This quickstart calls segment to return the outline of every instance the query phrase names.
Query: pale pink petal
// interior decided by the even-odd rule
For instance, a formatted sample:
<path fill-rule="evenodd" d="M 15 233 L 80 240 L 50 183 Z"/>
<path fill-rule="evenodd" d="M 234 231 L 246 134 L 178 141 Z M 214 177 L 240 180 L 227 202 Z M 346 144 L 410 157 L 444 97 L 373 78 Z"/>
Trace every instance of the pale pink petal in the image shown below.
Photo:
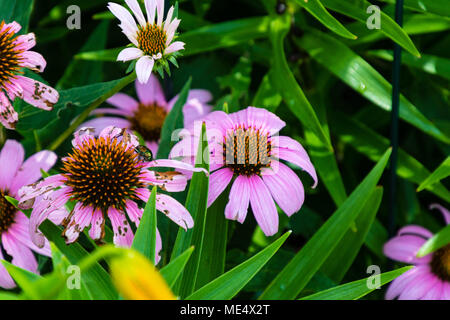
<path fill-rule="evenodd" d="M 107 114 L 113 115 L 117 115 L 125 117 L 132 117 L 133 115 L 133 113 L 132 112 L 128 110 L 124 110 L 113 108 L 99 108 L 90 113 L 92 114 L 90 115 L 98 115 L 103 116 Z"/>
<path fill-rule="evenodd" d="M 141 9 L 137 1 L 138 0 L 125 0 L 126 3 L 130 9 L 131 9 L 139 24 L 143 27 L 146 25 L 146 21 L 143 14 Z"/>
<path fill-rule="evenodd" d="M 172 6 L 171 6 L 167 14 L 166 18 L 164 22 L 164 29 L 167 33 L 167 30 L 172 20 L 173 15 L 174 11 L 174 7 Z"/>
<path fill-rule="evenodd" d="M 124 62 L 137 59 L 143 56 L 144 54 L 140 49 L 136 48 L 126 48 L 122 50 L 117 57 L 117 61 L 120 61 Z"/>
<path fill-rule="evenodd" d="M 143 84 L 138 81 L 135 81 L 135 85 L 137 94 L 141 103 L 145 105 L 158 104 L 156 105 L 164 107 L 167 103 L 165 99 L 163 90 L 157 78 L 154 74 L 151 74 L 149 80 L 146 84 Z"/>
<path fill-rule="evenodd" d="M 30 248 L 23 244 L 7 232 L 3 232 L 1 235 L 2 244 L 6 252 L 13 258 L 11 263 L 19 267 L 27 270 L 34 273 L 38 273 L 37 272 L 38 265 L 35 257 L 32 252 Z"/>
<path fill-rule="evenodd" d="M 265 183 L 274 199 L 281 209 L 289 216 L 299 211 L 303 203 L 305 198 L 303 185 L 298 177 L 290 168 L 283 164 L 272 159 L 272 165 L 277 167 L 276 171 L 270 168 L 264 169 L 262 171 L 262 176 L 264 183 Z"/>
<path fill-rule="evenodd" d="M 422 300 L 441 300 L 442 294 L 443 288 L 444 290 L 443 282 L 438 278 L 434 276 L 430 281 L 434 283 L 432 285 L 427 292 L 422 298 Z"/>
<path fill-rule="evenodd" d="M 190 214 L 185 207 L 176 200 L 168 195 L 162 194 L 156 194 L 156 209 L 164 214 L 178 225 L 186 230 L 188 228 L 193 228 L 194 222 Z"/>
<path fill-rule="evenodd" d="M 58 102 L 59 98 L 59 93 L 55 89 L 40 82 L 26 77 L 21 76 L 17 76 L 20 85 L 23 89 L 23 99 L 28 103 L 36 107 L 40 108 L 44 110 L 52 110 L 53 106 Z"/>
<path fill-rule="evenodd" d="M 423 274 L 416 277 L 414 281 L 412 281 L 407 285 L 405 287 L 403 291 L 398 298 L 400 300 L 418 300 L 424 297 L 434 284 L 435 279 L 436 281 L 436 276 L 429 271 L 427 272 L 423 272 Z"/>
<path fill-rule="evenodd" d="M 18 56 L 21 58 L 20 65 L 22 67 L 24 67 L 32 70 L 36 72 L 43 72 L 46 66 L 46 62 L 43 56 L 40 54 L 36 52 L 32 51 L 25 51 Z"/>
<path fill-rule="evenodd" d="M 14 140 L 7 140 L 3 146 L 0 152 L 0 189 L 8 190 L 13 183 L 16 175 L 19 169 L 22 165 L 24 160 L 24 149 L 20 143 Z"/>
<path fill-rule="evenodd" d="M 388 300 L 392 300 L 399 296 L 404 290 L 406 286 L 415 281 L 417 277 L 420 277 L 428 272 L 426 266 L 417 266 L 407 271 L 392 281 L 388 288 L 386 292 L 385 298 Z"/>
<path fill-rule="evenodd" d="M 162 240 L 158 229 L 156 229 L 156 237 L 155 254 L 155 265 L 156 265 L 160 262 L 161 258 L 160 253 L 162 249 Z"/>
<path fill-rule="evenodd" d="M 24 35 L 19 35 L 15 40 L 14 42 L 17 47 L 17 49 L 19 49 L 23 51 L 26 51 L 32 48 L 36 45 L 35 34 L 33 33 L 29 33 Z"/>
<path fill-rule="evenodd" d="M 156 12 L 156 1 L 154 0 L 144 0 L 144 2 L 146 10 L 148 22 L 151 24 L 155 24 L 154 23 Z"/>
<path fill-rule="evenodd" d="M 120 109 L 125 111 L 134 112 L 138 109 L 139 103 L 133 98 L 125 94 L 121 93 L 116 93 L 116 94 L 106 100 L 106 102 Z"/>
<path fill-rule="evenodd" d="M 72 139 L 72 143 L 73 147 L 83 147 L 84 142 L 85 143 L 89 143 L 90 140 L 95 138 L 94 137 L 95 133 L 95 129 L 91 127 L 80 127 L 82 128 L 76 130 L 74 134 L 74 139 Z"/>
<path fill-rule="evenodd" d="M 63 236 L 65 236 L 67 245 L 68 244 L 72 243 L 78 239 L 79 235 L 86 227 L 90 225 L 93 217 L 94 208 L 90 207 L 85 207 L 79 202 L 77 202 L 73 210 L 73 214 L 71 218 L 63 232 Z"/>
<path fill-rule="evenodd" d="M 401 235 L 403 236 L 398 236 L 391 239 L 384 245 L 383 251 L 386 256 L 394 260 L 407 263 L 416 264 L 424 264 L 428 263 L 431 259 L 431 254 L 421 258 L 416 257 L 417 253 L 426 240 L 420 237 L 412 235 Z"/>
<path fill-rule="evenodd" d="M 305 171 L 313 178 L 314 182 L 312 188 L 316 188 L 318 181 L 317 174 L 315 169 L 309 158 L 305 158 L 304 154 L 300 152 L 287 149 L 283 148 L 272 148 L 272 156 L 279 158 L 292 163 L 298 166 Z"/>
<path fill-rule="evenodd" d="M 180 192 L 184 190 L 187 184 L 187 179 L 185 175 L 180 174 L 177 172 L 164 172 L 148 171 L 144 171 L 141 175 L 141 179 L 151 185 L 157 186 L 163 190 L 170 192 Z"/>
<path fill-rule="evenodd" d="M 89 231 L 89 235 L 92 239 L 96 240 L 101 238 L 103 230 L 104 219 L 103 214 L 100 209 L 95 209 L 92 215 L 91 222 L 91 226 Z"/>
<path fill-rule="evenodd" d="M 156 1 L 157 15 L 157 25 L 160 26 L 162 25 L 164 13 L 164 0 L 154 0 Z"/>
<path fill-rule="evenodd" d="M 133 44 L 137 47 L 138 43 L 136 39 L 136 35 L 138 31 L 138 26 L 137 28 L 136 22 L 131 14 L 127 9 L 122 6 L 118 4 L 109 2 L 108 4 L 108 8 L 121 22 L 120 26 L 123 32 Z"/>
<path fill-rule="evenodd" d="M 111 221 L 112 226 L 114 235 L 113 240 L 114 244 L 120 247 L 131 247 L 133 240 L 134 236 L 126 218 L 125 214 L 112 207 L 108 208 L 108 216 Z"/>
<path fill-rule="evenodd" d="M 145 167 L 145 168 L 158 167 L 164 167 L 171 168 L 180 169 L 193 172 L 203 172 L 207 174 L 206 170 L 202 168 L 197 168 L 187 163 L 175 160 L 162 159 L 158 159 L 147 163 Z"/>
<path fill-rule="evenodd" d="M 149 148 L 154 156 L 156 156 L 158 151 L 159 146 L 158 143 L 159 142 L 153 141 L 146 141 L 146 145 L 148 149 Z"/>
<path fill-rule="evenodd" d="M 0 261 L 0 287 L 4 288 L 5 289 L 10 289 L 16 287 L 14 280 L 13 280 L 9 274 L 6 269 Z M 4 260 L 3 253 L 2 255 L 1 243 L 0 245 L 0 260 Z"/>
<path fill-rule="evenodd" d="M 11 103 L 2 91 L 0 91 L 0 122 L 8 129 L 15 129 L 16 124 L 18 120 L 18 115 L 11 104 Z"/>
<path fill-rule="evenodd" d="M 35 182 L 41 178 L 41 170 L 48 171 L 56 163 L 57 159 L 57 155 L 53 152 L 44 150 L 37 153 L 32 156 L 26 160 L 18 171 L 15 178 L 10 187 L 10 191 L 15 195 L 21 187 Z"/>
<path fill-rule="evenodd" d="M 127 214 L 131 221 L 135 223 L 136 227 L 138 227 L 143 213 L 143 209 L 139 208 L 136 202 L 129 199 L 127 199 L 126 202 L 125 206 Z"/>
<path fill-rule="evenodd" d="M 238 176 L 233 183 L 230 192 L 229 196 L 229 200 L 226 206 L 225 211 L 225 216 L 227 219 L 236 220 L 243 224 L 247 214 L 250 198 L 251 189 L 251 185 L 248 177 L 244 176 Z"/>
<path fill-rule="evenodd" d="M 450 300 L 450 283 L 446 282 L 448 283 L 443 283 L 442 293 L 441 296 L 441 300 Z"/>
<path fill-rule="evenodd" d="M 108 117 L 104 116 L 106 117 L 100 117 L 89 120 L 84 123 L 80 126 L 80 128 L 85 127 L 93 128 L 96 135 L 99 135 L 101 131 L 110 126 L 113 126 L 119 128 L 129 128 L 131 127 L 131 123 L 126 119 L 115 117 Z"/>
<path fill-rule="evenodd" d="M 450 224 L 450 211 L 445 208 L 442 206 L 438 204 L 432 204 L 431 206 L 430 204 L 430 209 L 436 209 L 440 210 L 442 214 L 447 225 Z"/>
<path fill-rule="evenodd" d="M 245 128 L 252 127 L 267 132 L 271 135 L 273 135 L 280 131 L 286 124 L 279 117 L 265 109 L 252 107 L 247 108 L 231 114 L 230 115 L 234 122 L 241 125 Z"/>
<path fill-rule="evenodd" d="M 139 188 L 135 190 L 136 196 L 140 199 L 145 202 L 148 202 L 150 194 L 151 193 L 149 189 L 145 188 Z"/>
<path fill-rule="evenodd" d="M 136 68 L 137 78 L 139 82 L 143 84 L 147 83 L 150 77 L 154 65 L 154 61 L 151 57 L 147 56 L 143 56 L 138 60 L 136 64 Z"/>
<path fill-rule="evenodd" d="M 269 191 L 264 183 L 260 177 L 256 175 L 252 175 L 249 179 L 251 185 L 250 202 L 255 218 L 258 224 L 266 236 L 270 236 L 275 234 L 278 230 L 278 213 L 276 208 L 275 203 Z"/>
<path fill-rule="evenodd" d="M 6 31 L 4 30 L 8 29 L 7 34 L 16 33 L 18 33 L 21 29 L 22 28 L 20 24 L 15 21 L 12 22 L 8 24 L 5 24 L 2 30 L 0 31 Z"/>
<path fill-rule="evenodd" d="M 185 42 L 175 41 L 166 48 L 164 52 L 165 54 L 169 54 L 180 50 L 183 50 L 184 48 Z"/>
<path fill-rule="evenodd" d="M 209 180 L 208 206 L 209 208 L 217 198 L 225 189 L 228 185 L 233 177 L 233 171 L 228 168 L 223 168 L 211 174 Z"/>
<path fill-rule="evenodd" d="M 175 35 L 177 29 L 181 21 L 181 20 L 176 18 L 174 19 L 173 19 L 169 26 L 168 26 L 166 34 L 167 34 L 166 46 L 170 46 L 169 45 L 172 41 Z"/>

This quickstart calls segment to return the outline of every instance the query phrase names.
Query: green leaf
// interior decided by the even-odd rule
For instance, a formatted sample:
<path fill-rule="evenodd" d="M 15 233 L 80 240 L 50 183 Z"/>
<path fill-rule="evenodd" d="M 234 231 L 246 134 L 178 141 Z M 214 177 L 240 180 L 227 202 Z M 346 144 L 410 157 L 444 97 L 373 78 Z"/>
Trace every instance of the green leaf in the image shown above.
<path fill-rule="evenodd" d="M 421 183 L 417 189 L 418 192 L 423 190 L 432 185 L 449 176 L 450 176 L 450 156 L 448 156 L 439 166 L 435 171 L 434 171 Z"/>
<path fill-rule="evenodd" d="M 419 250 L 417 254 L 418 257 L 423 257 L 439 249 L 448 244 L 450 244 L 450 225 L 447 225 L 447 226 L 427 240 Z"/>
<path fill-rule="evenodd" d="M 424 54 L 421 58 L 415 57 L 407 53 L 402 55 L 402 64 L 404 64 L 418 69 L 428 73 L 440 76 L 450 81 L 450 59 L 443 58 L 431 55 Z M 393 61 L 393 54 L 391 50 L 372 50 L 367 52 L 370 56 L 374 56 L 388 61 Z"/>
<path fill-rule="evenodd" d="M 284 52 L 283 41 L 290 26 L 289 21 L 285 16 L 282 21 L 279 17 L 271 22 L 271 38 L 273 49 L 273 64 L 270 73 L 270 78 L 272 85 L 276 88 L 291 111 L 305 127 L 312 131 L 323 145 L 331 151 L 333 150 L 331 143 L 324 131 L 313 108 L 305 96 L 302 90 L 295 79 L 287 63 Z"/>
<path fill-rule="evenodd" d="M 263 78 L 259 87 L 254 97 L 253 101 L 251 105 L 256 107 L 265 108 L 274 113 L 282 101 L 282 98 L 278 91 L 270 84 L 269 74 L 266 74 Z"/>
<path fill-rule="evenodd" d="M 353 118 L 348 117 L 339 112 L 335 112 L 330 118 L 333 132 L 338 135 L 343 142 L 347 143 L 374 162 L 378 161 L 382 155 L 384 150 L 389 147 L 390 143 L 389 139 L 385 138 Z M 401 177 L 417 184 L 419 184 L 430 175 L 430 172 L 418 161 L 400 148 L 398 156 L 397 174 Z M 432 185 L 427 186 L 426 189 L 443 199 L 450 202 L 450 192 L 440 182 Z"/>
<path fill-rule="evenodd" d="M 93 299 L 103 300 L 116 299 L 117 297 L 117 293 L 113 285 L 107 272 L 96 262 L 90 269 L 84 272 L 82 276 L 85 281 L 85 283 L 92 295 Z M 66 244 L 63 237 L 61 237 L 62 230 L 47 219 L 41 224 L 40 229 L 48 240 L 54 243 L 58 248 L 67 258 L 74 265 L 79 263 L 84 257 L 89 256 L 89 253 L 77 242 L 70 245 Z"/>
<path fill-rule="evenodd" d="M 372 193 L 361 212 L 355 220 L 355 227 L 356 231 L 350 228 L 323 264 L 321 270 L 327 276 L 336 283 L 340 283 L 351 266 L 364 242 L 377 213 L 382 199 L 383 191 L 383 187 L 377 187 Z"/>
<path fill-rule="evenodd" d="M 420 54 L 412 41 L 406 32 L 392 19 L 382 11 L 380 13 L 380 22 L 381 28 L 378 30 L 369 30 L 372 32 L 381 32 L 415 56 L 420 57 Z M 335 0 L 321 0 L 323 4 L 327 8 L 355 19 L 361 22 L 366 26 L 366 22 L 370 15 L 366 13 L 367 8 L 372 5 L 372 4 L 365 0 L 357 0 L 352 3 L 347 1 Z"/>
<path fill-rule="evenodd" d="M 404 7 L 407 8 L 422 12 L 427 12 L 436 14 L 441 15 L 445 17 L 450 17 L 450 9 L 449 4 L 447 0 L 404 0 Z M 380 0 L 389 3 L 395 4 L 395 0 Z"/>
<path fill-rule="evenodd" d="M 202 255 L 205 231 L 209 182 L 209 177 L 202 172 L 195 172 L 192 177 L 185 205 L 186 209 L 191 213 L 194 221 L 194 227 L 186 231 L 180 227 L 171 257 L 172 260 L 179 255 L 190 246 L 193 245 L 195 249 L 190 260 L 188 262 L 182 276 L 179 287 L 179 296 L 185 297 L 191 294 L 197 287 L 197 280 L 200 264 L 204 264 L 204 258 Z M 196 167 L 205 169 L 209 173 L 209 153 L 208 142 L 206 134 L 206 126 L 203 122 L 202 129 L 202 133 L 199 138 L 198 149 L 196 157 Z"/>
<path fill-rule="evenodd" d="M 183 271 L 195 248 L 192 246 L 190 248 L 174 259 L 168 264 L 161 269 L 160 268 L 160 272 L 170 287 L 172 288 L 179 277 Z"/>
<path fill-rule="evenodd" d="M 292 231 L 288 231 L 282 236 L 264 249 L 249 259 L 235 267 L 198 290 L 186 298 L 188 300 L 228 300 L 233 298 L 261 269 L 271 258 L 283 244 Z"/>
<path fill-rule="evenodd" d="M 191 84 L 192 79 L 190 78 L 183 87 L 180 93 L 178 98 L 173 107 L 167 116 L 164 122 L 163 126 L 161 130 L 161 137 L 157 154 L 156 159 L 162 159 L 167 158 L 174 143 L 172 136 L 176 129 L 184 128 L 183 118 L 183 114 L 182 110 L 187 100 Z"/>
<path fill-rule="evenodd" d="M 314 30 L 310 30 L 310 32 L 300 39 L 295 40 L 297 44 L 308 52 L 311 56 L 314 59 L 349 86 L 373 103 L 384 110 L 391 111 L 392 95 L 392 85 L 386 80 L 369 64 L 363 59 L 342 43 L 334 38 L 321 32 Z M 416 127 L 426 133 L 446 143 L 450 143 L 450 138 L 445 135 L 412 104 L 401 94 L 400 101 L 400 118 Z"/>
<path fill-rule="evenodd" d="M 154 186 L 150 195 L 149 200 L 146 205 L 141 219 L 132 244 L 132 248 L 143 254 L 147 258 L 155 265 L 155 253 L 156 247 L 157 227 L 156 202 L 156 192 L 157 194 L 156 186 Z"/>
<path fill-rule="evenodd" d="M 303 7 L 312 15 L 325 26 L 332 31 L 341 36 L 345 38 L 352 39 L 356 39 L 357 37 L 349 31 L 336 19 L 328 12 L 319 0 L 296 0 L 296 3 Z"/>
<path fill-rule="evenodd" d="M 372 277 L 367 278 L 348 283 L 332 288 L 328 289 L 306 297 L 301 298 L 300 300 L 357 300 L 375 290 L 375 288 L 369 287 L 368 284 Z M 380 285 L 384 285 L 388 283 L 396 278 L 405 272 L 413 268 L 413 266 L 408 266 L 393 271 L 382 273 L 380 275 Z"/>
<path fill-rule="evenodd" d="M 347 199 L 322 226 L 269 285 L 258 299 L 295 299 L 302 290 L 320 268 L 330 254 L 336 247 L 339 242 L 345 235 L 351 225 L 361 212 L 368 199 L 367 195 L 373 191 L 383 172 L 392 150 L 388 149 L 380 160 L 367 176 L 352 193 Z"/>
<path fill-rule="evenodd" d="M 0 261 L 17 284 L 23 291 L 26 296 L 31 299 L 38 299 L 41 297 L 41 293 L 37 289 L 34 284 L 37 281 L 42 277 L 27 270 L 23 269 L 8 262 L 4 260 L 0 260 Z"/>

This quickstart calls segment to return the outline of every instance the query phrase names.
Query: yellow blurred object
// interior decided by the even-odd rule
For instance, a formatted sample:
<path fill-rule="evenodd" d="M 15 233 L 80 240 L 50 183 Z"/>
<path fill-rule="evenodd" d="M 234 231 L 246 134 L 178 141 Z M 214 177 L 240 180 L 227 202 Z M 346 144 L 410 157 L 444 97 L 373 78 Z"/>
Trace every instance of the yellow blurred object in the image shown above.
<path fill-rule="evenodd" d="M 176 298 L 161 275 L 151 263 L 151 262 L 138 252 L 131 250 L 125 250 L 127 252 L 111 259 L 110 264 L 112 280 L 115 286 L 125 299 L 134 300 L 175 300 Z"/>

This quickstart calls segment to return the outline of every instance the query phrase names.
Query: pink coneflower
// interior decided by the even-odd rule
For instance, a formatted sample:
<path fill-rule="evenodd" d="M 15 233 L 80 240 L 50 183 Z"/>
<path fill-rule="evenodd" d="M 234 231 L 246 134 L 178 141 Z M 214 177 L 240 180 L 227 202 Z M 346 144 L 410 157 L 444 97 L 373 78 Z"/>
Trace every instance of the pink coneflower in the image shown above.
<path fill-rule="evenodd" d="M 250 202 L 256 220 L 263 231 L 268 236 L 275 234 L 278 230 L 278 215 L 274 200 L 289 217 L 300 209 L 304 201 L 304 188 L 298 176 L 288 166 L 278 161 L 281 159 L 293 163 L 309 173 L 314 179 L 314 188 L 318 182 L 316 172 L 304 148 L 296 141 L 287 136 L 275 136 L 286 124 L 274 114 L 266 110 L 252 107 L 246 109 L 230 114 L 220 111 L 212 112 L 203 119 L 206 125 L 209 148 L 211 152 L 210 167 L 211 172 L 209 189 L 208 206 L 210 206 L 234 178 L 225 212 L 226 218 L 239 221 L 241 224 L 245 220 Z M 196 124 L 182 141 L 176 144 L 170 153 L 171 158 L 181 158 L 192 163 L 195 159 L 201 128 Z"/>
<path fill-rule="evenodd" d="M 162 172 L 148 170 L 149 168 L 166 167 L 179 168 L 192 171 L 196 170 L 190 164 L 169 160 L 157 160 L 146 163 L 134 149 L 138 145 L 137 138 L 125 130 L 110 126 L 104 129 L 98 137 L 94 136 L 91 128 L 84 128 L 75 133 L 72 152 L 63 160 L 62 173 L 48 177 L 36 185 L 27 186 L 20 189 L 21 200 L 19 206 L 28 207 L 38 195 L 42 200 L 36 199 L 30 219 L 30 230 L 34 243 L 40 247 L 43 243 L 38 228 L 51 212 L 71 201 L 75 203 L 74 208 L 62 223 L 65 227 L 63 234 L 68 244 L 74 242 L 85 228 L 90 226 L 89 235 L 93 240 L 103 239 L 106 216 L 110 220 L 114 235 L 113 241 L 117 246 L 130 247 L 134 237 L 128 220 L 138 225 L 144 210 L 139 206 L 139 201 L 147 202 L 150 194 L 148 186 L 157 186 L 164 190 L 175 192 L 184 190 L 187 182 L 187 177 L 174 171 Z M 193 220 L 186 208 L 173 198 L 165 194 L 156 194 L 156 208 L 185 229 L 193 227 Z"/>
<path fill-rule="evenodd" d="M 94 111 L 93 114 L 111 114 L 120 116 L 122 117 L 99 117 L 84 123 L 81 127 L 94 127 L 98 133 L 107 126 L 113 125 L 117 127 L 126 128 L 134 130 L 140 134 L 144 139 L 148 148 L 156 155 L 157 153 L 161 130 L 167 115 L 174 105 L 178 98 L 177 95 L 167 103 L 164 93 L 157 78 L 152 74 L 147 84 L 140 84 L 137 80 L 135 83 L 136 91 L 139 101 L 125 94 L 121 93 L 116 94 L 106 101 L 117 108 L 100 108 Z M 212 107 L 206 103 L 212 100 L 212 95 L 208 90 L 195 89 L 189 91 L 187 102 L 183 107 L 184 125 L 188 126 L 195 120 L 206 115 L 211 111 Z"/>
<path fill-rule="evenodd" d="M 24 162 L 24 150 L 21 144 L 13 140 L 7 140 L 0 153 L 0 234 L 1 238 L 0 245 L 0 260 L 5 259 L 2 253 L 2 247 L 10 257 L 13 257 L 11 263 L 19 267 L 30 271 L 34 273 L 38 273 L 38 265 L 35 257 L 32 252 L 33 251 L 46 256 L 51 256 L 50 246 L 47 240 L 43 241 L 43 245 L 40 249 L 32 243 L 29 232 L 29 219 L 21 212 L 16 209 L 4 196 L 9 196 L 14 198 L 18 198 L 18 191 L 21 186 L 36 182 L 41 176 L 41 169 L 47 171 L 53 166 L 57 159 L 56 155 L 52 152 L 48 151 L 42 151 L 33 155 Z M 15 287 L 15 284 L 11 277 L 2 264 L 0 262 L 0 287 L 7 288 Z M 52 216 L 52 220 L 58 219 L 64 211 L 56 210 Z"/>
<path fill-rule="evenodd" d="M 17 97 L 36 107 L 46 110 L 51 110 L 53 106 L 59 99 L 59 95 L 56 90 L 38 81 L 27 77 L 21 76 L 21 68 L 27 68 L 37 72 L 43 72 L 46 66 L 46 62 L 42 55 L 33 51 L 28 51 L 36 44 L 34 32 L 17 36 L 16 34 L 22 27 L 16 22 L 6 24 L 3 20 L 0 24 L 0 121 L 7 129 L 14 129 L 18 119 L 18 115 L 11 103 Z"/>
<path fill-rule="evenodd" d="M 116 3 L 108 3 L 108 8 L 121 22 L 120 26 L 123 32 L 128 38 L 134 47 L 129 47 L 121 51 L 116 59 L 119 61 L 129 61 L 137 59 L 136 66 L 136 71 L 139 82 L 143 83 L 147 83 L 155 64 L 163 64 L 167 63 L 168 59 L 176 57 L 178 51 L 184 49 L 184 43 L 179 41 L 172 42 L 175 37 L 176 30 L 181 20 L 173 18 L 174 6 L 170 7 L 165 21 L 163 21 L 164 15 L 164 0 L 144 0 L 147 17 L 146 19 L 137 0 L 124 0 L 133 13 L 138 23 L 138 25 L 129 11 L 124 7 Z"/>
<path fill-rule="evenodd" d="M 428 230 L 422 227 L 413 225 L 409 225 L 399 230 L 398 235 L 387 242 L 384 247 L 384 254 L 391 259 L 402 262 L 415 265 L 416 266 L 395 279 L 390 285 L 386 293 L 386 299 L 392 300 L 397 297 L 400 300 L 450 300 L 450 243 L 432 253 L 420 258 L 416 256 L 422 245 L 434 235 Z M 430 207 L 440 209 L 447 224 L 450 223 L 450 212 L 438 204 Z"/>

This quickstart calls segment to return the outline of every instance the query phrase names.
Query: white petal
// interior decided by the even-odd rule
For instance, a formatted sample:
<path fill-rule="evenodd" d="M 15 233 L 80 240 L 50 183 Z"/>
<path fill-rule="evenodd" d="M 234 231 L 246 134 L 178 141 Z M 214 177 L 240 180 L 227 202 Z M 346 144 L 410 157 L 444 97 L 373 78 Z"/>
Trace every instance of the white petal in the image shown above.
<path fill-rule="evenodd" d="M 136 66 L 136 70 L 138 81 L 143 84 L 147 83 L 150 77 L 153 68 L 154 62 L 154 60 L 149 56 L 143 56 L 137 61 Z"/>
<path fill-rule="evenodd" d="M 120 52 L 117 58 L 117 61 L 123 61 L 123 62 L 132 60 L 137 59 L 143 56 L 144 55 L 142 51 L 140 49 L 136 48 L 126 48 Z"/>
<path fill-rule="evenodd" d="M 146 25 L 146 21 L 143 14 L 141 9 L 137 1 L 138 0 L 125 0 L 126 3 L 130 9 L 131 9 L 140 25 L 143 27 Z"/>

